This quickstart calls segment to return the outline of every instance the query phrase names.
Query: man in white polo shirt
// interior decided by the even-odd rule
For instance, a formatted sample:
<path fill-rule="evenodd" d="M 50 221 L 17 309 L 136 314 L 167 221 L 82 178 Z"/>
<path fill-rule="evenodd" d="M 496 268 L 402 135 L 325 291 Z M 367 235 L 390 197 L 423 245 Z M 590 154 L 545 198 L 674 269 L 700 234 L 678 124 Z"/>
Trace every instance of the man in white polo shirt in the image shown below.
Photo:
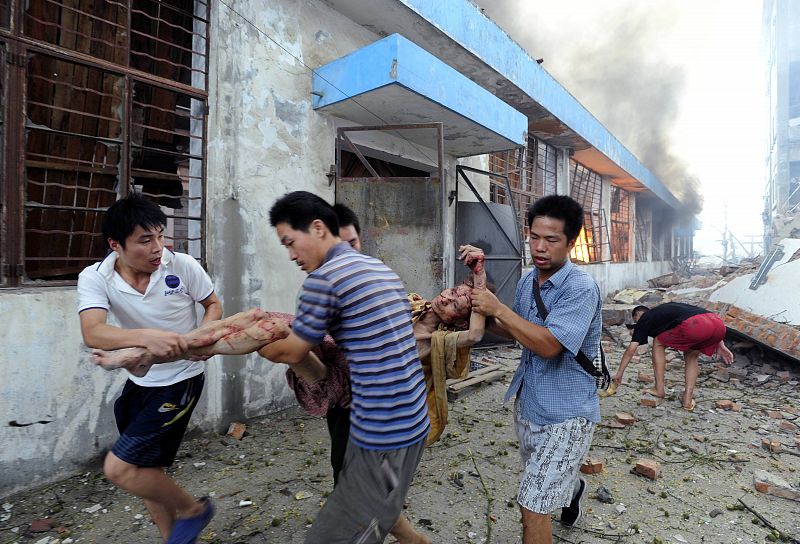
<path fill-rule="evenodd" d="M 78 280 L 78 307 L 83 338 L 87 346 L 105 350 L 143 346 L 162 359 L 172 360 L 189 349 L 182 335 L 197 327 L 196 302 L 205 308 L 203 323 L 221 318 L 222 308 L 207 274 L 193 257 L 163 248 L 166 217 L 155 202 L 134 193 L 118 201 L 107 210 L 103 222 L 103 235 L 112 251 L 104 260 L 84 269 Z M 106 457 L 104 471 L 109 481 L 142 499 L 167 544 L 193 544 L 213 515 L 213 506 L 208 499 L 196 500 L 165 474 L 164 469 L 172 464 L 192 413 L 202 392 L 204 364 L 200 361 L 184 359 L 156 365 L 142 378 L 131 375 L 114 407 L 120 437 Z M 119 326 L 107 323 L 108 313 L 113 314 Z"/>

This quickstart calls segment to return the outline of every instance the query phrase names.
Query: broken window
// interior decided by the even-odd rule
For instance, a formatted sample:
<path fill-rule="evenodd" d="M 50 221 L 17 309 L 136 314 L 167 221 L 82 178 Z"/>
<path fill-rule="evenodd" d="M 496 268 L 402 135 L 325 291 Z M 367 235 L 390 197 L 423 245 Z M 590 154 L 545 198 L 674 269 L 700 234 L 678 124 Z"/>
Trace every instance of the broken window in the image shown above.
<path fill-rule="evenodd" d="M 572 160 L 570 160 L 570 196 L 580 204 L 584 211 L 584 225 L 579 235 L 574 248 L 571 253 L 571 257 L 574 262 L 585 263 L 592 263 L 604 261 L 604 246 L 608 245 L 608 231 L 602 207 L 602 177 L 597 173 Z"/>
<path fill-rule="evenodd" d="M 631 226 L 630 193 L 616 186 L 612 186 L 611 195 L 611 253 L 613 262 L 628 262 L 630 259 L 630 228 Z"/>
<path fill-rule="evenodd" d="M 520 225 L 525 226 L 528 208 L 539 198 L 556 193 L 557 149 L 534 137 L 529 137 L 527 146 L 510 151 L 491 154 L 489 158 L 489 171 L 495 173 L 507 176 L 515 202 Z M 511 200 L 503 179 L 490 178 L 490 201 L 503 204 L 510 204 Z"/>
<path fill-rule="evenodd" d="M 117 199 L 135 189 L 159 203 L 167 216 L 166 243 L 170 248 L 202 258 L 207 62 L 206 0 L 97 0 L 90 5 L 62 0 L 47 0 L 14 4 L 13 9 L 22 10 L 21 40 L 8 36 L 20 53 L 13 56 L 8 77 L 2 79 L 10 93 L 7 102 L 21 104 L 12 117 L 0 118 L 0 138 L 19 130 L 20 138 L 8 137 L 2 156 L 8 166 L 23 159 L 19 173 L 9 167 L 8 191 L 3 194 L 2 232 L 21 229 L 18 235 L 1 237 L 4 269 L 12 272 L 1 280 L 7 285 L 19 285 L 29 280 L 74 281 L 82 268 L 106 255 L 107 245 L 100 232 L 103 212 Z"/>
<path fill-rule="evenodd" d="M 651 214 L 648 209 L 646 213 L 637 200 L 636 213 L 635 248 L 635 257 L 637 262 L 645 262 L 649 260 L 649 253 L 652 236 L 652 225 Z"/>
<path fill-rule="evenodd" d="M 24 250 L 25 272 L 30 279 L 53 279 L 74 276 L 84 267 L 105 255 L 106 245 L 100 234 L 102 211 L 116 200 L 122 143 L 121 94 L 115 90 L 123 88 L 122 75 L 37 53 L 29 56 L 27 70 L 24 214 L 25 241 Z"/>

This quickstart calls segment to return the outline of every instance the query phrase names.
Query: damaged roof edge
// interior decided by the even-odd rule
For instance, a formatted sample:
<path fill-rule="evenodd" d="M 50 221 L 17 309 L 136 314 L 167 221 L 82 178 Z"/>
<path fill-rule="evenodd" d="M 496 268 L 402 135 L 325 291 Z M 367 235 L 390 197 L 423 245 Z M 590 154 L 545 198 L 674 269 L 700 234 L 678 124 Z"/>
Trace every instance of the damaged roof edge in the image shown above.
<path fill-rule="evenodd" d="M 397 0 L 523 91 L 605 156 L 641 183 L 670 206 L 677 209 L 682 205 L 659 179 L 647 168 L 601 123 L 551 75 L 543 68 L 497 24 L 481 13 L 477 6 L 466 0 Z"/>

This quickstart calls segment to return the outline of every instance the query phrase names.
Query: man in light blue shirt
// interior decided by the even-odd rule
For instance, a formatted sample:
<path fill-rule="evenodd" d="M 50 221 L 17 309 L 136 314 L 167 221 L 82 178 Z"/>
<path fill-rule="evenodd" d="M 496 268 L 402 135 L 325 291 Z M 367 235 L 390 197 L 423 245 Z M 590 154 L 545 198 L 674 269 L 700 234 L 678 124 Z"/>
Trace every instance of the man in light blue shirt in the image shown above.
<path fill-rule="evenodd" d="M 594 378 L 575 360 L 581 350 L 591 361 L 599 354 L 601 329 L 601 299 L 598 286 L 588 274 L 570 262 L 569 256 L 583 225 L 583 210 L 577 202 L 566 196 L 556 195 L 540 199 L 531 206 L 527 215 L 534 269 L 523 277 L 517 286 L 513 309 L 503 304 L 488 290 L 473 290 L 472 307 L 480 313 L 495 318 L 494 332 L 513 338 L 523 346 L 522 358 L 505 399 L 516 395 L 515 420 L 524 470 L 518 495 L 522 516 L 524 544 L 552 542 L 551 513 L 562 507 L 560 521 L 567 526 L 574 526 L 581 514 L 580 503 L 587 484 L 578 475 L 579 467 L 589 448 L 595 426 L 600 421 L 599 402 Z M 538 286 L 548 316 L 544 320 L 538 310 L 533 291 Z"/>

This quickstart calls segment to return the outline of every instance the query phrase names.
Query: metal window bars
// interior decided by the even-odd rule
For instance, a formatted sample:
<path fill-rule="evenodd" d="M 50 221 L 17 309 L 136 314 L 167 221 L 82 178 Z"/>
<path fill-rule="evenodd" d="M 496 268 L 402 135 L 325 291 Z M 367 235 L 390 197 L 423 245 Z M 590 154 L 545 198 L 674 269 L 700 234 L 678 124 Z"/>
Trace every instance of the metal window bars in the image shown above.
<path fill-rule="evenodd" d="M 24 14 L 22 31 L 24 35 L 67 50 L 85 54 L 98 59 L 174 81 L 204 89 L 204 83 L 198 84 L 207 74 L 208 59 L 207 44 L 208 6 L 206 0 L 133 0 L 127 3 L 116 0 L 97 0 L 90 5 L 60 0 L 39 0 L 27 4 Z M 196 78 L 197 73 L 204 77 Z"/>
<path fill-rule="evenodd" d="M 630 235 L 631 219 L 630 194 L 625 190 L 612 185 L 611 196 L 611 253 L 613 262 L 628 262 L 630 259 Z"/>
<path fill-rule="evenodd" d="M 4 214 L 0 228 L 1 268 L 0 285 L 18 286 L 29 280 L 73 281 L 82 268 L 103 256 L 108 248 L 99 231 L 102 214 L 118 197 L 136 189 L 156 200 L 168 216 L 166 234 L 168 246 L 203 259 L 203 236 L 208 42 L 207 0 L 97 0 L 91 6 L 62 0 L 45 0 L 11 4 L 22 27 L 0 33 L 9 49 L 0 68 L 0 87 L 8 116 L 0 118 L 5 180 L 0 188 Z M 1 0 L 0 15 L 10 4 Z"/>
<path fill-rule="evenodd" d="M 635 222 L 636 226 L 635 235 L 635 257 L 637 262 L 645 262 L 649 260 L 650 247 L 652 239 L 652 221 L 649 214 L 645 215 L 639 206 L 637 201 L 637 206 Z"/>
<path fill-rule="evenodd" d="M 570 196 L 583 206 L 584 213 L 584 226 L 579 235 L 571 255 L 573 261 L 586 264 L 600 262 L 608 260 L 610 252 L 608 250 L 609 242 L 607 218 L 602 207 L 602 177 L 597 173 L 572 160 L 570 164 Z"/>
<path fill-rule="evenodd" d="M 527 146 L 504 152 L 493 153 L 489 157 L 489 172 L 503 176 L 503 178 L 490 177 L 490 201 L 502 204 L 510 204 L 514 201 L 519 222 L 523 229 L 527 223 L 527 209 L 539 198 L 556 193 L 557 149 L 534 137 L 529 137 Z M 506 176 L 508 180 L 507 186 L 505 182 Z"/>

